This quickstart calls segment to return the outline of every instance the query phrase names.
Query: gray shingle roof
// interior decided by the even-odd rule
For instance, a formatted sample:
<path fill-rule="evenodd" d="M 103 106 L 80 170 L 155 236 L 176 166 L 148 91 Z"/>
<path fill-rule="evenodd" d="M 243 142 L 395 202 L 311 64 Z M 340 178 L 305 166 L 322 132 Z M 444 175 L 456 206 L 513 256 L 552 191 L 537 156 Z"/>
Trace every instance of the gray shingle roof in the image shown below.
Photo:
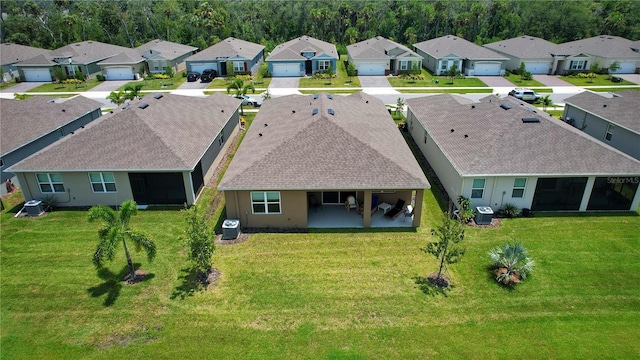
<path fill-rule="evenodd" d="M 483 45 L 484 47 L 519 58 L 540 59 L 552 59 L 552 54 L 558 46 L 558 45 L 540 38 L 525 35 Z"/>
<path fill-rule="evenodd" d="M 610 98 L 589 91 L 585 91 L 581 93 L 565 99 L 565 103 L 569 104 L 605 119 L 611 122 L 627 128 L 640 134 L 640 92 L 633 90 L 615 92 L 617 96 Z"/>
<path fill-rule="evenodd" d="M 48 55 L 50 58 L 71 56 L 74 62 L 87 64 L 95 62 L 114 56 L 123 52 L 127 52 L 128 48 L 110 44 L 103 43 L 96 41 L 84 41 L 67 45 L 51 51 Z"/>
<path fill-rule="evenodd" d="M 333 44 L 307 36 L 302 36 L 279 45 L 273 50 L 266 60 L 266 61 L 277 60 L 306 60 L 302 55 L 301 57 L 301 52 L 306 49 L 312 49 L 316 51 L 316 56 L 323 54 L 323 53 L 335 59 L 340 59 L 336 48 Z"/>
<path fill-rule="evenodd" d="M 475 44 L 457 36 L 447 35 L 415 44 L 414 47 L 438 59 L 446 56 L 450 54 L 454 54 L 460 57 L 472 60 L 509 60 L 506 57 L 491 50 Z"/>
<path fill-rule="evenodd" d="M 135 49 L 141 54 L 151 49 L 154 53 L 159 52 L 163 58 L 167 59 L 172 60 L 193 52 L 197 50 L 197 47 L 190 46 L 163 40 L 156 39 L 143 44 Z"/>
<path fill-rule="evenodd" d="M 260 189 L 296 190 L 345 189 L 408 189 L 429 188 L 429 183 L 383 104 L 373 96 L 358 92 L 347 96 L 334 96 L 331 100 L 324 92 L 315 100 L 314 96 L 294 95 L 275 98 L 265 101 L 260 111 L 253 122 L 219 186 L 219 190 Z M 329 114 L 328 109 L 333 109 L 334 115 Z M 314 108 L 318 113 L 313 115 Z"/>
<path fill-rule="evenodd" d="M 625 154 L 596 140 L 564 122 L 552 118 L 537 110 L 537 114 L 526 109 L 531 107 L 514 98 L 509 97 L 501 99 L 492 95 L 473 105 L 464 105 L 455 100 L 455 95 L 445 94 L 406 100 L 409 108 L 429 133 L 438 146 L 461 175 L 466 176 L 505 175 L 585 175 L 640 174 L 640 162 Z M 539 119 L 540 123 L 524 123 L 521 119 L 525 118 L 534 117 Z M 506 111 L 499 106 L 506 102 L 513 107 Z"/>
<path fill-rule="evenodd" d="M 18 44 L 8 43 L 2 43 L 0 46 L 0 64 L 4 66 L 5 65 L 11 64 L 27 59 L 33 58 L 37 56 L 48 52 L 49 50 L 27 46 Z"/>
<path fill-rule="evenodd" d="M 71 122 L 88 113 L 100 108 L 102 103 L 82 96 L 76 96 L 69 99 L 61 99 L 54 102 L 53 98 L 37 96 L 24 100 L 0 99 L 0 111 L 1 115 L 0 128 L 0 153 L 4 154 L 23 146 Z"/>
<path fill-rule="evenodd" d="M 98 65 L 126 64 L 137 64 L 142 62 L 146 60 L 139 54 L 139 53 L 132 49 L 131 50 L 119 54 L 99 62 Z"/>
<path fill-rule="evenodd" d="M 350 56 L 355 60 L 362 59 L 387 59 L 391 57 L 385 53 L 385 50 L 397 48 L 412 56 L 418 57 L 422 57 L 414 52 L 412 50 L 405 46 L 377 35 L 376 37 L 369 39 L 347 46 L 347 50 Z"/>
<path fill-rule="evenodd" d="M 621 37 L 608 35 L 602 35 L 560 44 L 556 50 L 558 55 L 571 55 L 583 53 L 608 58 L 633 58 L 640 59 L 640 53 L 633 51 L 634 42 L 630 40 Z"/>
<path fill-rule="evenodd" d="M 264 46 L 262 45 L 230 37 L 229 37 L 216 44 L 209 47 L 187 58 L 187 61 L 198 61 L 215 60 L 218 58 L 228 58 L 239 57 L 247 59 L 253 59 L 258 54 L 264 50 Z"/>
<path fill-rule="evenodd" d="M 165 94 L 159 99 L 154 98 L 155 94 L 150 94 L 141 99 L 116 109 L 110 114 L 103 116 L 71 135 L 66 137 L 11 167 L 12 171 L 74 171 L 97 170 L 129 171 L 136 170 L 169 170 L 180 171 L 193 169 L 227 122 L 239 108 L 240 100 L 221 94 L 215 94 L 205 98 Z M 138 108 L 141 103 L 149 104 L 145 109 Z"/>

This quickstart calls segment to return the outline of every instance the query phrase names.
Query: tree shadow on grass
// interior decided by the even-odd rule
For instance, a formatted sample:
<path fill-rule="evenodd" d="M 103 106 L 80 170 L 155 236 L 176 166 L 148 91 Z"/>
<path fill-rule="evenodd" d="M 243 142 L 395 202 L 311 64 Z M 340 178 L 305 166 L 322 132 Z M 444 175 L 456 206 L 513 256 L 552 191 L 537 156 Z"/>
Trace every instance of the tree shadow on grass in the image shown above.
<path fill-rule="evenodd" d="M 421 291 L 427 295 L 434 297 L 440 295 L 448 298 L 448 292 L 456 287 L 452 284 L 447 287 L 441 287 L 434 284 L 426 277 L 418 276 L 413 277 L 416 284 Z"/>
<path fill-rule="evenodd" d="M 170 298 L 173 299 L 184 299 L 188 297 L 192 296 L 199 290 L 203 288 L 202 282 L 198 279 L 198 272 L 193 268 L 184 268 L 180 270 L 182 274 L 179 278 L 183 281 L 180 285 L 175 288 Z"/>
<path fill-rule="evenodd" d="M 97 271 L 98 277 L 105 281 L 101 284 L 87 289 L 87 291 L 90 295 L 95 298 L 106 295 L 103 305 L 106 307 L 113 305 L 119 296 L 122 288 L 125 283 L 124 279 L 129 273 L 129 268 L 126 264 L 117 274 L 106 268 L 102 268 Z M 143 281 L 153 278 L 154 274 L 148 274 Z M 142 265 L 139 263 L 134 263 L 134 266 L 137 270 Z"/>

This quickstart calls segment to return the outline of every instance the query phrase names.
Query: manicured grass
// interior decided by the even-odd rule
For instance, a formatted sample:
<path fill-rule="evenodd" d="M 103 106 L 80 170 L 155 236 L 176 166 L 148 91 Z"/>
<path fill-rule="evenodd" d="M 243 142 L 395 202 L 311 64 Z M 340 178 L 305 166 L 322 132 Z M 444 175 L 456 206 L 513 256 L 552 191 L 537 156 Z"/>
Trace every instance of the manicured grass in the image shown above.
<path fill-rule="evenodd" d="M 534 218 L 503 220 L 500 227 L 491 229 L 466 228 L 466 253 L 461 262 L 448 268 L 455 287 L 445 294 L 419 285 L 420 279 L 438 268 L 434 259 L 419 251 L 431 237 L 429 229 L 438 223 L 440 209 L 431 190 L 425 192 L 423 226 L 416 232 L 344 231 L 297 234 L 254 234 L 244 243 L 218 246 L 213 262 L 223 275 L 207 292 L 192 292 L 184 278 L 187 268 L 182 244 L 183 224 L 179 211 L 140 211 L 130 225 L 147 232 L 158 243 L 158 257 L 150 265 L 142 254 L 133 252 L 133 260 L 152 274 L 149 280 L 134 286 L 121 285 L 118 280 L 125 271 L 125 260 L 121 250 L 113 263 L 98 276 L 90 261 L 96 244 L 98 224 L 86 223 L 86 211 L 56 211 L 36 219 L 15 219 L 5 211 L 1 216 L 1 293 L 2 357 L 7 359 L 92 358 L 180 358 L 327 359 L 341 358 L 372 359 L 441 357 L 452 358 L 508 358 L 517 353 L 519 358 L 594 358 L 606 352 L 608 358 L 637 358 L 640 354 L 640 311 L 640 237 L 640 217 L 635 213 L 589 214 L 536 214 Z M 536 262 L 534 275 L 511 292 L 495 284 L 487 270 L 487 250 L 516 238 L 524 243 Z"/>
<path fill-rule="evenodd" d="M 596 88 L 592 88 L 586 87 L 585 90 L 590 90 L 596 92 L 614 92 L 630 90 L 640 91 L 640 87 L 616 87 Z"/>
<path fill-rule="evenodd" d="M 6 89 L 15 86 L 17 83 L 14 81 L 10 81 L 8 82 L 0 82 L 0 90 Z"/>
<path fill-rule="evenodd" d="M 127 83 L 119 88 L 117 89 L 120 91 L 124 90 L 128 86 L 134 86 L 138 84 L 142 84 L 143 86 L 141 90 L 175 90 L 186 81 L 186 77 L 183 77 L 181 73 L 177 73 L 170 79 L 144 79 L 136 81 L 132 81 Z"/>
<path fill-rule="evenodd" d="M 520 87 L 544 87 L 545 85 L 537 81 L 532 79 L 530 80 L 522 80 L 519 75 L 513 74 L 508 75 L 510 76 L 505 76 L 503 77 L 517 86 Z"/>
<path fill-rule="evenodd" d="M 333 94 L 350 94 L 362 91 L 362 89 L 344 90 L 333 90 L 329 88 L 324 92 L 327 92 Z M 320 92 L 322 91 L 316 90 L 311 90 L 299 89 L 298 91 L 303 94 L 315 94 Z"/>
<path fill-rule="evenodd" d="M 101 83 L 99 80 L 91 79 L 79 85 L 71 84 L 59 84 L 56 82 L 47 83 L 39 86 L 28 91 L 29 92 L 83 92 L 89 90 L 94 87 Z"/>
<path fill-rule="evenodd" d="M 453 89 L 442 88 L 424 89 L 411 89 L 398 88 L 394 89 L 402 93 L 453 93 L 457 94 L 474 93 L 492 93 L 494 89 L 488 88 L 475 88 Z"/>
<path fill-rule="evenodd" d="M 597 75 L 595 79 L 582 78 L 576 75 L 571 76 L 561 76 L 560 79 L 564 81 L 568 82 L 574 85 L 583 87 L 590 86 L 609 86 L 614 87 L 617 85 L 634 85 L 636 84 L 623 79 L 621 82 L 615 83 L 611 81 L 611 76 L 607 75 Z"/>
<path fill-rule="evenodd" d="M 358 88 L 362 86 L 357 76 L 350 78 L 347 74 L 345 65 L 344 61 L 347 59 L 347 55 L 341 55 L 341 57 L 337 64 L 338 70 L 337 77 L 331 79 L 331 81 L 328 79 L 313 79 L 310 77 L 300 78 L 299 83 L 299 88 L 314 88 L 323 87 L 332 88 L 339 87 L 337 88 L 352 87 Z"/>
<path fill-rule="evenodd" d="M 224 89 L 226 90 L 230 83 L 230 78 L 219 77 L 213 80 L 207 87 L 207 89 Z M 265 89 L 269 87 L 272 78 L 264 78 L 258 82 L 254 82 L 254 86 L 256 90 L 261 89 Z"/>
<path fill-rule="evenodd" d="M 563 110 L 550 110 L 548 108 L 546 112 L 555 118 L 560 119 L 562 116 L 564 112 Z"/>
<path fill-rule="evenodd" d="M 453 79 L 453 84 L 450 78 L 443 76 L 435 76 L 424 69 L 422 69 L 422 75 L 424 76 L 424 80 L 416 80 L 416 81 L 405 79 L 395 76 L 387 78 L 392 87 L 445 87 L 486 87 L 487 85 L 477 78 L 472 78 L 470 77 L 462 79 Z"/>

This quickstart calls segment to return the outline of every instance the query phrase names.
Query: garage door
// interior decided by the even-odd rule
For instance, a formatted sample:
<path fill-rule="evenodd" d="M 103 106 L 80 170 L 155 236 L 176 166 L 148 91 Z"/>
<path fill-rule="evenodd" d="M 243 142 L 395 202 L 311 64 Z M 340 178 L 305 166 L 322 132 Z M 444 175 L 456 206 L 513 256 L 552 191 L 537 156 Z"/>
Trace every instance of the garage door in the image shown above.
<path fill-rule="evenodd" d="M 357 68 L 358 72 L 358 75 L 385 75 L 385 64 L 383 63 L 360 63 Z"/>
<path fill-rule="evenodd" d="M 296 63 L 273 63 L 272 76 L 277 77 L 296 76 L 300 76 L 300 64 Z"/>
<path fill-rule="evenodd" d="M 134 78 L 133 71 L 131 67 L 114 67 L 106 69 L 106 80 L 133 80 Z"/>
<path fill-rule="evenodd" d="M 549 70 L 550 64 L 546 62 L 525 62 L 525 69 L 533 74 L 547 74 Z"/>
<path fill-rule="evenodd" d="M 52 78 L 49 69 L 44 68 L 46 69 L 39 68 L 41 69 L 24 69 L 23 72 L 25 77 L 25 81 L 30 82 L 45 82 L 52 81 Z"/>
<path fill-rule="evenodd" d="M 474 75 L 477 76 L 489 76 L 493 75 L 497 76 L 500 75 L 501 65 L 498 63 L 476 63 L 475 66 L 474 71 Z"/>
<path fill-rule="evenodd" d="M 190 64 L 189 69 L 193 72 L 197 72 L 201 74 L 202 74 L 204 70 L 209 69 L 213 69 L 217 71 L 218 71 L 218 65 L 215 63 L 197 63 L 193 64 Z"/>
<path fill-rule="evenodd" d="M 631 73 L 631 74 L 635 73 L 636 67 L 636 62 L 620 62 L 620 69 L 611 73 L 620 74 Z"/>

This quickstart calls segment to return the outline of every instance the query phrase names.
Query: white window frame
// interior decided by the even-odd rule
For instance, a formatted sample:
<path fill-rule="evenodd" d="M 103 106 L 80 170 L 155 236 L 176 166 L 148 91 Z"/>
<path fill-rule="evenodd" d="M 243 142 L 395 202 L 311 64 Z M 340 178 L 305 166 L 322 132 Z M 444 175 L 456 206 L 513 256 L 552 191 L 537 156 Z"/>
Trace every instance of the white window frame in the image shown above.
<path fill-rule="evenodd" d="M 448 65 L 449 61 L 447 60 L 442 60 L 441 65 L 441 70 L 448 70 Z"/>
<path fill-rule="evenodd" d="M 318 60 L 318 70 L 321 71 L 328 71 L 331 65 L 331 61 L 329 60 Z"/>
<path fill-rule="evenodd" d="M 36 173 L 35 176 L 38 183 L 39 187 L 41 193 L 65 193 L 64 185 L 61 174 L 57 173 Z M 46 191 L 43 189 L 43 185 L 49 186 L 52 191 Z M 46 176 L 46 180 L 41 180 L 39 175 L 43 175 Z M 59 178 L 61 180 L 53 179 L 54 176 Z M 55 187 L 58 186 L 58 189 Z"/>
<path fill-rule="evenodd" d="M 224 133 L 221 133 L 218 139 L 219 145 L 221 148 L 224 144 Z"/>
<path fill-rule="evenodd" d="M 153 67 L 154 69 L 152 70 L 156 71 L 159 71 L 160 69 L 160 62 L 156 60 L 154 60 L 153 63 Z"/>
<path fill-rule="evenodd" d="M 244 61 L 233 61 L 234 72 L 244 72 L 245 70 Z"/>
<path fill-rule="evenodd" d="M 251 192 L 250 195 L 252 214 L 256 214 L 260 215 L 264 214 L 268 215 L 269 214 L 282 214 L 281 196 L 280 192 L 276 191 L 264 191 L 262 192 Z M 268 199 L 268 194 L 277 194 L 277 202 L 271 201 L 271 203 Z M 278 211 L 269 211 L 269 205 L 275 205 L 276 203 L 278 207 Z M 256 211 L 255 205 L 264 206 L 264 211 Z M 258 199 L 254 200 L 254 194 L 259 195 L 257 194 L 262 194 L 262 199 L 258 200 Z"/>
<path fill-rule="evenodd" d="M 424 144 L 425 144 L 427 143 L 428 133 L 425 129 L 424 134 Z"/>
<path fill-rule="evenodd" d="M 408 60 L 400 60 L 399 63 L 399 70 L 410 70 L 410 61 Z"/>
<path fill-rule="evenodd" d="M 474 199 L 477 198 L 483 198 L 485 186 L 486 186 L 486 179 L 482 178 L 477 178 L 472 180 L 472 185 L 471 194 L 470 198 Z M 476 181 L 482 181 L 482 187 L 480 187 L 476 185 Z M 480 192 L 478 197 L 477 194 L 478 190 Z M 476 194 L 476 196 L 474 196 L 474 191 Z"/>
<path fill-rule="evenodd" d="M 610 141 L 612 140 L 613 132 L 614 128 L 616 127 L 611 124 L 608 124 L 607 127 L 605 135 L 605 140 Z"/>
<path fill-rule="evenodd" d="M 523 198 L 524 196 L 527 180 L 526 178 L 515 178 L 513 187 L 512 192 L 512 198 Z M 519 186 L 518 181 L 519 180 L 524 180 L 524 184 Z"/>
<path fill-rule="evenodd" d="M 117 191 L 116 183 L 114 174 L 111 172 L 89 172 L 88 174 L 91 190 L 92 188 L 93 193 L 116 193 Z M 109 181 L 105 180 L 105 174 L 109 174 L 114 181 Z M 91 174 L 98 175 L 100 179 L 99 181 L 94 181 Z M 109 184 L 113 184 L 113 190 L 109 190 L 108 187 Z M 100 184 L 101 190 L 97 189 L 93 186 Z"/>
<path fill-rule="evenodd" d="M 586 67 L 587 63 L 587 60 L 572 60 L 570 63 L 570 70 L 584 70 L 588 67 Z"/>

